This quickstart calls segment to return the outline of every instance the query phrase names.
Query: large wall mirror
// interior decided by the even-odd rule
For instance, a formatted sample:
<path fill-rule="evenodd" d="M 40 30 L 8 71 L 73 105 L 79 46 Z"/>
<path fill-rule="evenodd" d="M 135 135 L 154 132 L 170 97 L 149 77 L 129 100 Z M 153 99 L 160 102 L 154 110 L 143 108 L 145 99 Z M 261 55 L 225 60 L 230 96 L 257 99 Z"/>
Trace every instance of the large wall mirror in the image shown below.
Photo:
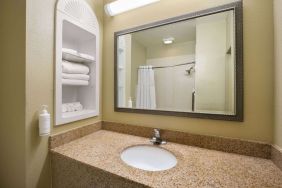
<path fill-rule="evenodd" d="M 242 2 L 238 1 L 233 3 L 214 8 L 193 13 L 121 31 L 115 33 L 115 111 L 181 116 L 238 121 L 243 121 L 243 77 L 242 10 Z"/>

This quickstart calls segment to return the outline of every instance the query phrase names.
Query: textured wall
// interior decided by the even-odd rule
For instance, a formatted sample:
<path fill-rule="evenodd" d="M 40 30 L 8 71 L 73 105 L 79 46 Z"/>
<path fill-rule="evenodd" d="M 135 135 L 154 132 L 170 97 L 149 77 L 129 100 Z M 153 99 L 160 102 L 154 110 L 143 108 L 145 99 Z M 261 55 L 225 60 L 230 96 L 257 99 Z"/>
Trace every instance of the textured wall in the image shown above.
<path fill-rule="evenodd" d="M 282 148 L 282 96 L 282 21 L 282 0 L 274 0 L 274 24 L 275 50 L 275 118 L 274 139 L 274 144 Z"/>
<path fill-rule="evenodd" d="M 25 16 L 26 12 L 25 8 L 26 6 L 25 1 L 11 0 L 0 0 L 0 55 L 1 59 L 0 66 L 0 83 L 1 87 L 0 92 L 0 149 L 0 187 L 7 188 L 23 188 L 25 181 L 25 154 L 24 156 L 25 148 L 25 104 Z"/>
<path fill-rule="evenodd" d="M 245 90 L 244 94 L 245 100 L 244 108 L 245 122 L 233 122 L 210 120 L 197 119 L 181 117 L 175 117 L 114 112 L 114 32 L 121 30 L 183 14 L 208 8 L 234 1 L 232 0 L 171 0 L 163 0 L 158 3 L 132 11 L 114 17 L 104 16 L 104 46 L 103 79 L 103 120 L 143 125 L 150 127 L 158 127 L 173 130 L 209 135 L 214 135 L 270 142 L 272 141 L 273 131 L 273 35 L 273 5 L 271 0 L 243 0 L 244 26 L 244 74 L 245 78 L 244 83 Z"/>
<path fill-rule="evenodd" d="M 51 183 L 50 168 L 50 162 L 48 154 L 48 137 L 38 137 L 38 111 L 42 104 L 47 104 L 52 114 L 52 123 L 54 119 L 53 113 L 54 103 L 54 59 L 54 44 L 55 30 L 54 25 L 56 0 L 27 0 L 27 17 L 26 21 L 27 27 L 27 37 L 26 46 L 27 50 L 26 71 L 26 113 L 26 166 L 27 176 L 26 187 L 31 188 L 36 187 L 45 188 L 50 187 Z M 56 127 L 56 128 L 52 126 L 52 134 L 78 127 L 91 124 L 100 120 L 101 116 L 95 118 L 91 118 L 82 121 L 71 123 L 67 125 Z M 103 29 L 102 31 L 103 23 L 102 19 L 103 15 L 103 0 L 87 0 L 94 9 L 98 18 L 101 29 L 101 46 L 102 48 Z"/>

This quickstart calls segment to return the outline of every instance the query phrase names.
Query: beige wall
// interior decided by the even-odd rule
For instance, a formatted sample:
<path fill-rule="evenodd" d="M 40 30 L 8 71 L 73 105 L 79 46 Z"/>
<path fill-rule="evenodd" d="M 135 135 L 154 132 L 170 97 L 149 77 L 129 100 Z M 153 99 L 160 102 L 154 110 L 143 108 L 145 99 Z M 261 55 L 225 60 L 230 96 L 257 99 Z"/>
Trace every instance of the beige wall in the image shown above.
<path fill-rule="evenodd" d="M 0 92 L 0 148 L 0 187 L 11 188 L 22 188 L 25 183 L 25 102 L 25 13 L 26 15 L 25 6 L 26 6 L 25 1 L 11 0 L 0 0 L 0 55 L 1 59 L 0 66 L 0 83 L 1 87 Z"/>
<path fill-rule="evenodd" d="M 244 82 L 245 90 L 244 95 L 245 99 L 244 110 L 245 118 L 244 122 L 234 122 L 198 119 L 193 118 L 177 117 L 124 113 L 114 112 L 114 74 L 108 74 L 110 70 L 114 70 L 114 32 L 117 31 L 183 14 L 204 9 L 234 1 L 232 0 L 171 0 L 163 0 L 158 3 L 113 17 L 104 16 L 104 35 L 103 98 L 103 120 L 110 121 L 114 121 L 168 129 L 208 135 L 214 135 L 270 142 L 272 141 L 273 129 L 273 37 L 273 10 L 272 1 L 264 0 L 244 0 L 244 77 Z"/>
<path fill-rule="evenodd" d="M 45 188 L 50 187 L 51 183 L 50 174 L 50 163 L 48 155 L 48 137 L 38 137 L 38 111 L 42 104 L 48 104 L 52 117 L 52 122 L 54 119 L 53 112 L 54 96 L 54 82 L 53 84 L 54 76 L 54 31 L 55 8 L 56 0 L 27 0 L 27 18 L 26 22 L 27 26 L 27 32 L 26 51 L 27 55 L 26 60 L 26 109 L 27 113 L 26 118 L 26 170 L 27 176 L 26 187 L 31 188 L 36 187 Z M 68 130 L 77 127 L 90 124 L 101 120 L 101 116 L 89 119 L 57 127 L 53 127 L 53 122 L 52 123 L 52 134 Z M 102 28 L 103 24 L 103 0 L 88 0 L 89 4 L 94 8 L 99 20 L 101 38 L 103 38 L 103 32 Z M 101 48 L 102 46 L 102 39 L 101 41 Z"/>
<path fill-rule="evenodd" d="M 274 144 L 282 148 L 282 21 L 281 23 L 282 17 L 282 0 L 274 0 L 274 21 L 275 29 L 274 27 L 275 47 L 275 119 L 274 138 Z"/>

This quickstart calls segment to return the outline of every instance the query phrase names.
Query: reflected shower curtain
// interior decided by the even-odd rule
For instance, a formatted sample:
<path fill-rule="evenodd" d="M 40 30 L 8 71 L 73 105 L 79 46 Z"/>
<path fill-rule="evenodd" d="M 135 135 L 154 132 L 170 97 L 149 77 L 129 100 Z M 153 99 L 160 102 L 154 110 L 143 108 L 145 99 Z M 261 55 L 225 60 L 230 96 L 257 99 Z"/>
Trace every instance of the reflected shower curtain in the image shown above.
<path fill-rule="evenodd" d="M 138 80 L 136 92 L 136 108 L 143 109 L 156 109 L 156 104 L 155 85 L 154 72 L 152 68 L 152 66 L 140 66 L 138 69 Z"/>

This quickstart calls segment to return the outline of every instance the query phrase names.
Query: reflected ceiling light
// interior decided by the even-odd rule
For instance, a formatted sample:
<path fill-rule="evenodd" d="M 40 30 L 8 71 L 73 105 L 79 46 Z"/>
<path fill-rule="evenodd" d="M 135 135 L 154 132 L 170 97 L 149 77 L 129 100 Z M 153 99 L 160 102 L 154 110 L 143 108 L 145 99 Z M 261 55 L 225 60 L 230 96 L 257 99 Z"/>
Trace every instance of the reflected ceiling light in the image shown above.
<path fill-rule="evenodd" d="M 175 39 L 172 37 L 168 37 L 170 38 L 163 38 L 163 43 L 166 44 L 172 44 L 173 43 Z"/>
<path fill-rule="evenodd" d="M 124 12 L 138 8 L 144 6 L 160 1 L 161 0 L 117 0 L 113 2 L 105 5 L 105 11 L 108 15 L 113 16 L 120 14 Z"/>

